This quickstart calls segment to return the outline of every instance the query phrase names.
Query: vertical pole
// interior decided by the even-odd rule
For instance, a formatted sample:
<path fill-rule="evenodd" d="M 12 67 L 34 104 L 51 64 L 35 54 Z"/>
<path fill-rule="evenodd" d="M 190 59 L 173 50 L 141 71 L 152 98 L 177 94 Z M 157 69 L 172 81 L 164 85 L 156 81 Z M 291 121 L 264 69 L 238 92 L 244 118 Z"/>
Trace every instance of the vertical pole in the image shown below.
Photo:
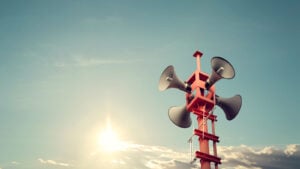
<path fill-rule="evenodd" d="M 204 54 L 202 52 L 198 51 L 197 51 L 192 55 L 195 57 L 196 57 L 197 71 L 199 74 L 201 69 L 200 68 L 201 65 L 200 62 L 200 57 Z"/>
<path fill-rule="evenodd" d="M 213 148 L 214 156 L 218 157 L 217 156 L 217 146 L 215 140 L 213 143 Z M 212 134 L 215 135 L 215 122 L 216 121 L 212 120 Z M 218 169 L 218 165 L 219 164 L 215 163 L 215 169 Z"/>
<path fill-rule="evenodd" d="M 196 59 L 197 68 L 195 72 L 195 77 L 196 81 L 200 81 L 200 76 L 199 78 L 201 67 L 200 60 L 200 56 L 201 55 L 197 54 L 195 55 Z M 197 89 L 196 88 L 197 92 L 201 92 L 199 91 L 201 90 Z"/>
<path fill-rule="evenodd" d="M 217 150 L 216 143 L 214 140 L 213 144 L 214 156 L 217 156 Z M 212 122 L 212 134 L 215 135 L 215 124 L 213 119 Z"/>
<path fill-rule="evenodd" d="M 204 153 L 209 154 L 209 140 L 207 139 L 202 138 L 202 140 L 199 136 L 199 139 L 200 151 Z M 204 132 L 208 132 L 208 129 L 207 124 L 204 118 L 202 117 L 204 116 L 198 116 L 198 129 L 203 131 Z M 201 159 L 200 164 L 201 162 L 201 169 L 210 169 L 210 162 L 205 160 Z M 202 127 L 201 125 L 202 123 Z"/>
<path fill-rule="evenodd" d="M 195 56 L 196 58 L 197 69 L 195 74 L 196 76 L 196 81 L 200 81 L 200 77 L 201 67 L 200 57 L 203 55 L 200 51 L 196 51 L 194 54 L 194 58 Z M 204 153 L 209 154 L 209 141 L 208 139 L 204 139 L 204 136 L 201 140 L 200 136 L 199 139 L 200 151 Z M 207 133 L 208 131 L 208 129 L 206 119 L 204 119 L 204 116 L 198 116 L 198 129 L 203 131 Z M 210 169 L 210 162 L 205 160 L 201 159 L 200 164 L 201 162 L 201 169 Z M 204 115 L 206 110 L 205 106 L 200 108 Z M 200 92 L 200 88 L 197 88 L 198 92 Z M 200 93 L 199 95 L 201 95 Z"/>
<path fill-rule="evenodd" d="M 200 55 L 196 55 L 197 69 L 197 70 L 200 74 L 200 65 L 201 67 L 200 60 Z"/>
<path fill-rule="evenodd" d="M 194 160 L 193 159 L 193 157 L 192 150 L 193 152 L 192 147 L 192 141 L 190 144 L 190 161 Z"/>

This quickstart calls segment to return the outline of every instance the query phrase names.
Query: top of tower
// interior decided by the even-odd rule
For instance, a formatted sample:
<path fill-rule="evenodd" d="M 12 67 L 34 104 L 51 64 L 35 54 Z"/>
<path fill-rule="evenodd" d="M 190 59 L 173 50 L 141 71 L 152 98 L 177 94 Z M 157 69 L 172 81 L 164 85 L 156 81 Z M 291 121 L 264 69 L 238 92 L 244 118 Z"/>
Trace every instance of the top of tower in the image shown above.
<path fill-rule="evenodd" d="M 200 56 L 198 57 L 202 57 L 203 53 L 198 50 L 192 55 L 195 57 Z"/>

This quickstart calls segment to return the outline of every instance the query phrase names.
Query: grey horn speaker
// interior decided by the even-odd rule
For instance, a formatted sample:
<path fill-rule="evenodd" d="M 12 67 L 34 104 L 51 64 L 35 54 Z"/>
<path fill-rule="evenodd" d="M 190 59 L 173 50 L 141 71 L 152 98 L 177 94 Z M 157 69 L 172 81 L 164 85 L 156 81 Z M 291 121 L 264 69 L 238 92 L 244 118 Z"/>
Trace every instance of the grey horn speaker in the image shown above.
<path fill-rule="evenodd" d="M 168 114 L 171 121 L 177 126 L 183 128 L 187 128 L 191 126 L 192 122 L 191 118 L 190 117 L 190 112 L 187 111 L 186 106 L 175 106 L 177 107 L 173 107 L 169 108 Z"/>
<path fill-rule="evenodd" d="M 208 89 L 215 83 L 219 80 L 223 78 L 228 79 L 230 79 L 234 77 L 235 75 L 235 71 L 233 67 L 230 62 L 229 62 L 225 59 L 221 57 L 213 57 L 211 60 L 212 73 L 208 79 L 207 80 L 205 85 L 206 87 L 206 89 Z"/>
<path fill-rule="evenodd" d="M 177 76 L 175 72 L 174 67 L 171 65 L 170 65 L 163 71 L 160 77 L 158 89 L 161 91 L 163 91 L 169 88 L 176 88 L 185 92 L 191 93 L 191 89 L 190 85 L 185 82 L 181 81 Z"/>
<path fill-rule="evenodd" d="M 235 118 L 239 112 L 242 104 L 242 97 L 240 95 L 236 95 L 230 98 L 224 98 L 217 96 L 216 97 L 216 104 L 221 108 L 222 108 L 225 113 L 226 117 L 227 120 L 231 120 Z"/>

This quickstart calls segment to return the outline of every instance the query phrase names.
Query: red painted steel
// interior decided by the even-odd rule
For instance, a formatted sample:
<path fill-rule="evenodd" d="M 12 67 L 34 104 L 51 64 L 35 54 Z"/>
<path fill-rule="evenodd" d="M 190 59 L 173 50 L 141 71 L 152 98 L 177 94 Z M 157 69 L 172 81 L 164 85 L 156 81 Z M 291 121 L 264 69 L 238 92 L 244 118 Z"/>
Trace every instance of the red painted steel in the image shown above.
<path fill-rule="evenodd" d="M 196 157 L 200 159 L 201 169 L 211 169 L 210 163 L 213 162 L 215 163 L 215 168 L 218 168 L 218 164 L 221 164 L 221 158 L 217 157 L 216 142 L 219 142 L 219 137 L 214 135 L 215 131 L 214 121 L 217 121 L 217 117 L 215 115 L 209 114 L 212 110 L 216 104 L 215 95 L 215 88 L 213 84 L 208 91 L 205 86 L 205 83 L 209 76 L 205 73 L 201 72 L 201 68 L 200 59 L 202 57 L 203 53 L 199 51 L 196 51 L 193 56 L 196 57 L 197 67 L 195 71 L 187 81 L 187 83 L 191 85 L 192 92 L 186 94 L 186 106 L 188 111 L 192 112 L 197 116 L 198 124 L 198 129 L 195 129 L 194 134 L 199 136 L 199 143 L 200 151 L 196 151 Z M 207 120 L 212 120 L 212 134 L 208 133 L 208 129 Z M 209 141 L 213 141 L 213 150 L 214 154 L 212 155 L 209 154 Z"/>
<path fill-rule="evenodd" d="M 195 57 L 199 56 L 200 57 L 204 54 L 198 50 L 192 55 Z"/>
<path fill-rule="evenodd" d="M 215 142 L 219 142 L 219 137 L 209 133 L 201 131 L 202 130 L 196 129 L 194 130 L 194 134 L 198 136 L 202 139 L 207 139 L 211 140 Z"/>
<path fill-rule="evenodd" d="M 209 154 L 204 153 L 199 151 L 196 151 L 196 157 L 199 158 L 200 158 L 204 161 L 214 162 L 218 164 L 221 164 L 221 158 L 214 156 L 213 156 Z M 202 169 L 202 167 L 200 168 Z"/>

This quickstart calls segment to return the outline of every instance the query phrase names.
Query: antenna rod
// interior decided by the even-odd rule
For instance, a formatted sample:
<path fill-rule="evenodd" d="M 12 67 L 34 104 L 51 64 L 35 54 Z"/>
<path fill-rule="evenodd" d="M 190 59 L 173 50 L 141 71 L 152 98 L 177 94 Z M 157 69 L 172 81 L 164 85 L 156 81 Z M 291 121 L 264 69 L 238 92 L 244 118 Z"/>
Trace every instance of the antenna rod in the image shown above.
<path fill-rule="evenodd" d="M 195 57 L 196 57 L 197 70 L 199 73 L 201 69 L 199 68 L 201 68 L 200 65 L 201 67 L 200 61 L 200 57 L 204 54 L 198 50 L 192 55 Z"/>
<path fill-rule="evenodd" d="M 200 62 L 200 58 L 198 54 L 196 58 L 197 66 L 197 71 L 201 72 L 200 71 L 200 67 L 201 65 Z"/>

